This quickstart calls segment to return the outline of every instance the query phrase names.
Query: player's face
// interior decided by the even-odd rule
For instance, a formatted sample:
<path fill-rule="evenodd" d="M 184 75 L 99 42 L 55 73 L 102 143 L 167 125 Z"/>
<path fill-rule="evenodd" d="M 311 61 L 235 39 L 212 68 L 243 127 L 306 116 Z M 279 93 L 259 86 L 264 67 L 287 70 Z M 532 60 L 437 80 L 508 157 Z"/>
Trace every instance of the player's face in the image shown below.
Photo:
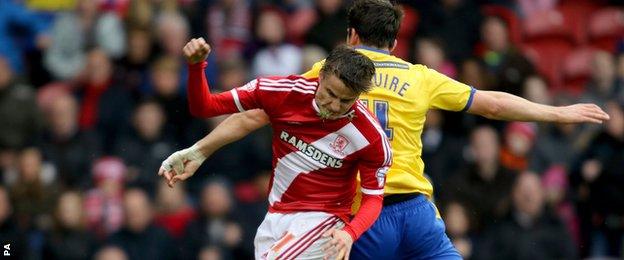
<path fill-rule="evenodd" d="M 320 110 L 319 116 L 324 119 L 335 119 L 347 113 L 358 98 L 360 93 L 356 93 L 349 88 L 340 80 L 334 75 L 325 75 L 325 78 L 322 74 L 319 78 L 320 82 L 319 88 L 316 94 L 315 100 Z"/>

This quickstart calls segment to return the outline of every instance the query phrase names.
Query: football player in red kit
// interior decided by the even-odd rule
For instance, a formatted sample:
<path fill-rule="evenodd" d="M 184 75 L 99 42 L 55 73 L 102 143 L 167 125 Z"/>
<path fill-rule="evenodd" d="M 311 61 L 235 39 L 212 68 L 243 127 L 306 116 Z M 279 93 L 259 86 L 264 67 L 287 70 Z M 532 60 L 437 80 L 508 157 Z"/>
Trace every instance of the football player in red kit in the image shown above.
<path fill-rule="evenodd" d="M 207 101 L 205 115 L 215 116 L 260 108 L 267 113 L 273 129 L 273 171 L 269 194 L 269 211 L 258 229 L 255 239 L 255 255 L 257 259 L 323 258 L 326 254 L 322 249 L 323 244 L 331 240 L 340 245 L 335 251 L 349 252 L 352 243 L 375 222 L 381 209 L 385 180 L 385 174 L 392 161 L 391 150 L 388 140 L 377 121 L 358 99 L 360 94 L 369 90 L 375 69 L 372 61 L 360 53 L 347 47 L 337 47 L 328 56 L 317 78 L 306 78 L 296 75 L 281 77 L 261 77 L 231 91 L 217 94 L 206 92 L 206 96 L 188 97 Z M 192 40 L 183 49 L 189 63 L 189 88 L 209 88 L 204 71 L 206 64 L 205 60 L 211 48 L 202 38 Z M 164 175 L 171 183 L 188 178 L 184 170 L 164 162 L 159 174 Z M 195 145 L 170 156 L 186 156 L 196 159 L 191 161 L 199 164 L 210 154 Z M 359 170 L 361 179 L 360 190 L 363 195 L 360 210 L 351 218 L 351 207 L 356 190 L 356 176 Z M 328 231 L 332 232 L 330 237 L 321 236 Z"/>

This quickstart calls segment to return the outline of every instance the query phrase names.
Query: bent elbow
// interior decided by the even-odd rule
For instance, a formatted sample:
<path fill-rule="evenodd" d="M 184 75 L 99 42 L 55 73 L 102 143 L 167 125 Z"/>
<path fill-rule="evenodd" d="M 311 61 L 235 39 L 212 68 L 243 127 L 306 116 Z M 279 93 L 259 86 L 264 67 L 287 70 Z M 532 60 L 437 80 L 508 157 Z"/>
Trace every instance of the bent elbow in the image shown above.
<path fill-rule="evenodd" d="M 212 112 L 211 114 L 210 111 L 201 107 L 199 107 L 193 106 L 189 104 L 189 111 L 192 117 L 199 118 L 206 118 L 210 117 L 215 116 Z"/>
<path fill-rule="evenodd" d="M 200 118 L 204 116 L 202 116 L 202 111 L 199 109 L 195 108 L 191 106 L 189 106 L 189 111 L 192 117 Z"/>

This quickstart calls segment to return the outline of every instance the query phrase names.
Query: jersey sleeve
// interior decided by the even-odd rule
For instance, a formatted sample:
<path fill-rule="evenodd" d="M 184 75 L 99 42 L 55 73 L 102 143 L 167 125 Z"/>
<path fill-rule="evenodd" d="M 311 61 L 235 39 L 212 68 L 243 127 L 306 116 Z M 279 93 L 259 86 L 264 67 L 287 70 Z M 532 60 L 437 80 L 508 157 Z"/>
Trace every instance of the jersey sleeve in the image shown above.
<path fill-rule="evenodd" d="M 351 221 L 345 226 L 344 230 L 351 235 L 354 241 L 358 239 L 363 233 L 371 227 L 381 212 L 384 190 L 386 174 L 392 162 L 392 154 L 388 140 L 381 130 L 377 129 L 381 137 L 378 141 L 371 144 L 363 152 L 361 161 L 358 166 L 361 181 L 362 203 L 360 208 Z"/>
<path fill-rule="evenodd" d="M 471 104 L 474 94 L 476 90 L 472 87 L 454 80 L 432 69 L 425 69 L 424 75 L 425 79 L 424 85 L 428 90 L 430 98 L 430 107 L 452 111 L 467 111 Z"/>
<path fill-rule="evenodd" d="M 363 150 L 362 159 L 358 166 L 358 168 L 361 180 L 361 192 L 365 195 L 384 195 L 385 176 L 392 162 L 392 153 L 389 142 L 386 136 L 381 131 L 380 135 L 381 137 L 377 141 L 371 144 Z"/>
<path fill-rule="evenodd" d="M 317 62 L 316 62 L 309 71 L 306 72 L 302 74 L 302 77 L 307 78 L 305 79 L 317 78 L 319 77 L 320 71 L 324 63 L 324 60 L 321 61 Z"/>
<path fill-rule="evenodd" d="M 188 94 L 189 107 L 191 114 L 197 117 L 210 117 L 238 112 L 256 108 L 262 108 L 262 102 L 259 102 L 260 96 L 257 92 L 257 80 L 252 81 L 243 86 L 230 91 L 216 94 L 210 92 L 210 88 L 207 81 L 204 71 L 207 64 L 205 61 L 200 63 L 189 65 Z"/>

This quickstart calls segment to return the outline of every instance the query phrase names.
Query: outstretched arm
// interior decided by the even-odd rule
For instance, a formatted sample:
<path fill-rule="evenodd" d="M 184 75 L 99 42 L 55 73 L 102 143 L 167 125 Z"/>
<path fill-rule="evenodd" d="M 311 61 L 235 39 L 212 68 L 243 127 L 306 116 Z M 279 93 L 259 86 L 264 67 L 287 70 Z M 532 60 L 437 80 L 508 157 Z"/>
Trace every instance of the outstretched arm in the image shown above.
<path fill-rule="evenodd" d="M 471 106 L 466 110 L 470 113 L 480 115 L 491 119 L 513 121 L 534 121 L 547 122 L 570 123 L 582 123 L 586 122 L 595 123 L 602 123 L 610 118 L 601 108 L 594 104 L 577 104 L 559 107 L 540 104 L 529 101 L 525 99 L 508 93 L 495 91 L 475 91 Z"/>
<path fill-rule="evenodd" d="M 241 139 L 250 133 L 266 125 L 270 120 L 263 110 L 255 109 L 235 114 L 227 118 L 205 137 L 197 142 L 193 146 L 174 153 L 163 162 L 158 174 L 166 179 L 168 184 L 172 187 L 176 182 L 185 180 L 193 175 L 201 165 L 205 159 L 222 147 L 228 144 Z"/>

